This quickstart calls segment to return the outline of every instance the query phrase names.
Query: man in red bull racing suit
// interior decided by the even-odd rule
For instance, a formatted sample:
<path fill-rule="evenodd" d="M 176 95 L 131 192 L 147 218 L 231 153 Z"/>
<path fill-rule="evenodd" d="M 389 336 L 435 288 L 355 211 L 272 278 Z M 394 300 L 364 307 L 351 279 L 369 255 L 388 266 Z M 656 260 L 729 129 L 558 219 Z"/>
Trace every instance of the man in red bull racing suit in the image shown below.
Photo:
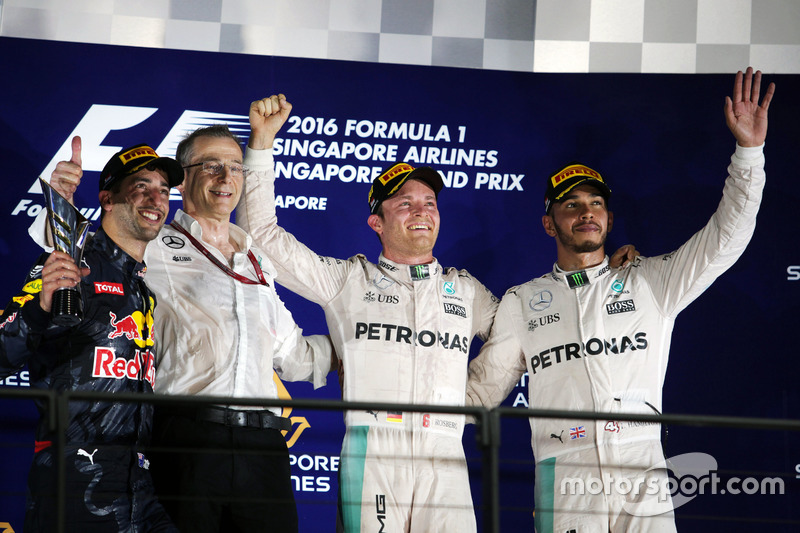
<path fill-rule="evenodd" d="M 501 403 L 527 369 L 530 407 L 618 413 L 659 414 L 674 318 L 739 258 L 752 236 L 765 180 L 763 149 L 767 126 L 767 109 L 775 89 L 772 84 L 759 107 L 760 71 L 753 80 L 751 68 L 737 75 L 733 99 L 728 99 L 725 118 L 737 141 L 719 207 L 707 225 L 673 253 L 650 258 L 639 257 L 626 268 L 610 268 L 603 248 L 614 217 L 606 205 L 611 191 L 598 172 L 582 164 L 571 164 L 553 175 L 548 182 L 544 230 L 557 241 L 558 260 L 551 272 L 507 291 L 499 308 L 490 338 L 471 365 L 466 403 L 491 407 Z M 535 511 L 536 532 L 675 531 L 674 517 L 666 481 L 659 425 L 607 420 L 531 419 L 532 447 L 536 462 Z M 601 482 L 602 491 L 589 491 Z"/>
<path fill-rule="evenodd" d="M 470 343 L 476 335 L 484 340 L 488 334 L 498 302 L 491 292 L 464 270 L 442 267 L 431 254 L 440 225 L 436 199 L 443 182 L 435 170 L 398 163 L 381 175 L 371 189 L 369 223 L 381 239 L 383 251 L 376 265 L 360 254 L 344 260 L 317 255 L 276 224 L 272 143 L 276 129 L 262 138 L 262 129 L 252 120 L 254 108 L 266 116 L 277 112 L 288 118 L 290 106 L 282 95 L 254 102 L 251 111 L 252 133 L 245 161 L 253 172 L 247 177 L 245 200 L 237 209 L 237 222 L 248 230 L 278 268 L 278 283 L 323 307 L 335 349 L 344 366 L 343 399 L 355 401 L 463 406 Z M 386 411 L 357 411 L 345 413 L 346 433 L 342 447 L 340 477 L 340 511 L 345 531 L 475 532 L 476 527 L 462 442 L 464 415 Z"/>
<path fill-rule="evenodd" d="M 157 299 L 144 283 L 146 267 L 142 261 L 145 245 L 157 235 L 168 213 L 169 187 L 180 183 L 184 173 L 175 160 L 158 157 L 151 148 L 141 145 L 124 164 L 117 153 L 101 174 L 100 201 L 103 212 L 101 227 L 88 242 L 83 258 L 84 268 L 80 270 L 65 252 L 44 253 L 30 272 L 20 293 L 11 300 L 0 321 L 5 353 L 0 355 L 0 378 L 16 372 L 27 363 L 33 388 L 63 391 L 152 394 L 156 371 L 153 341 L 153 313 Z M 147 457 L 141 451 L 149 443 L 152 420 L 151 403 L 76 400 L 69 403 L 64 458 L 55 457 L 55 435 L 49 427 L 46 401 L 36 400 L 41 415 L 36 434 L 35 453 L 29 477 L 25 531 L 56 532 L 56 467 L 58 460 L 66 460 L 66 530 L 86 532 L 124 532 L 177 531 L 154 496 Z M 53 322 L 50 312 L 54 289 L 79 284 L 84 318 L 75 326 L 59 326 Z"/>

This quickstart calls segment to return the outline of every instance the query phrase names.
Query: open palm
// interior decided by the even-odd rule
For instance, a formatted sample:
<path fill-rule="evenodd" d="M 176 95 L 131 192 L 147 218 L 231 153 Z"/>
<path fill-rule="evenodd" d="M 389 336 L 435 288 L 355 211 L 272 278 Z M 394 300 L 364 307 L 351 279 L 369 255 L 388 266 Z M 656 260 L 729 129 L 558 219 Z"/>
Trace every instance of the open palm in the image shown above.
<path fill-rule="evenodd" d="M 771 82 L 759 106 L 761 75 L 761 71 L 754 72 L 749 66 L 746 73 L 738 72 L 735 79 L 733 97 L 726 97 L 725 110 L 726 123 L 741 147 L 758 146 L 764 143 L 766 137 L 768 120 L 768 108 L 775 91 L 775 84 Z"/>

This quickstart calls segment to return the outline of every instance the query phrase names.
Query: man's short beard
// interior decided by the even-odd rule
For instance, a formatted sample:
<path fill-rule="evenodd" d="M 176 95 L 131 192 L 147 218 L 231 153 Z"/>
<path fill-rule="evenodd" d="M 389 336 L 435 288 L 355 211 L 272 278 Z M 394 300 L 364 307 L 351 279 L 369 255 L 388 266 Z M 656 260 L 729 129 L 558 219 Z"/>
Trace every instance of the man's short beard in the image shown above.
<path fill-rule="evenodd" d="M 578 253 L 590 253 L 594 252 L 598 250 L 604 246 L 604 242 L 587 242 L 579 246 L 571 245 L 573 252 Z"/>
<path fill-rule="evenodd" d="M 574 253 L 580 254 L 587 253 L 591 253 L 603 248 L 607 235 L 608 234 L 603 234 L 598 242 L 585 242 L 579 245 L 575 243 L 574 238 L 570 237 L 563 233 L 559 225 L 554 221 L 554 227 L 560 242 L 564 247 L 569 249 Z"/>

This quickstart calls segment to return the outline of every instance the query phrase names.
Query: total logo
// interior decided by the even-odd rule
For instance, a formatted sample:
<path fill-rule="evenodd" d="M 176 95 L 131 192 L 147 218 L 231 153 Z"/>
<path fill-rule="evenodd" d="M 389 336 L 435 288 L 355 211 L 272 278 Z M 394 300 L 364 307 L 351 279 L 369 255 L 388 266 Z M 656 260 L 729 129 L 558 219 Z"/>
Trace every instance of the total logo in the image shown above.
<path fill-rule="evenodd" d="M 101 144 L 111 132 L 132 128 L 142 123 L 155 114 L 158 108 L 150 107 L 93 104 L 70 134 L 65 137 L 64 141 L 40 174 L 47 181 L 59 161 L 69 160 L 71 156 L 71 141 L 74 136 L 80 136 L 82 140 L 82 165 L 84 172 L 89 171 L 100 172 L 108 160 L 123 147 L 106 145 Z M 243 137 L 249 136 L 248 116 L 189 110 L 185 110 L 166 135 L 156 150 L 159 155 L 174 157 L 178 143 L 187 134 L 199 127 L 222 123 L 226 123 L 236 128 L 237 132 Z M 16 216 L 24 214 L 35 218 L 43 208 L 41 197 L 34 199 L 23 198 L 14 207 L 11 214 Z M 81 212 L 87 219 L 95 221 L 99 218 L 101 210 L 97 208 L 81 208 Z M 42 191 L 37 177 L 33 181 L 28 191 L 29 194 L 41 195 Z M 180 200 L 180 195 L 173 189 L 170 200 Z M 131 145 L 140 139 L 130 139 Z"/>

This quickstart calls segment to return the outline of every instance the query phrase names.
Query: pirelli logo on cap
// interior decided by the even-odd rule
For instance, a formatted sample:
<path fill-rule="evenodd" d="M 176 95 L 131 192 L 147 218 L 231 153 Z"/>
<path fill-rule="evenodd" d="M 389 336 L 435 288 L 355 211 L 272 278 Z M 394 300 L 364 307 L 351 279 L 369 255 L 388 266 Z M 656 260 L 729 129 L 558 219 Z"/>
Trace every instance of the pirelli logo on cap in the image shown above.
<path fill-rule="evenodd" d="M 403 163 L 399 163 L 387 171 L 381 176 L 378 178 L 383 185 L 385 185 L 389 182 L 395 177 L 399 174 L 412 171 L 414 168 L 407 164 Z"/>
<path fill-rule="evenodd" d="M 557 187 L 557 186 L 566 179 L 577 176 L 584 176 L 601 181 L 602 183 L 603 180 L 599 173 L 586 166 L 580 165 L 571 165 L 562 170 L 562 171 L 551 178 L 553 188 Z"/>
<path fill-rule="evenodd" d="M 118 156 L 124 165 L 138 158 L 143 157 L 157 158 L 158 156 L 156 152 L 152 148 L 145 146 L 136 148 L 123 153 Z"/>

